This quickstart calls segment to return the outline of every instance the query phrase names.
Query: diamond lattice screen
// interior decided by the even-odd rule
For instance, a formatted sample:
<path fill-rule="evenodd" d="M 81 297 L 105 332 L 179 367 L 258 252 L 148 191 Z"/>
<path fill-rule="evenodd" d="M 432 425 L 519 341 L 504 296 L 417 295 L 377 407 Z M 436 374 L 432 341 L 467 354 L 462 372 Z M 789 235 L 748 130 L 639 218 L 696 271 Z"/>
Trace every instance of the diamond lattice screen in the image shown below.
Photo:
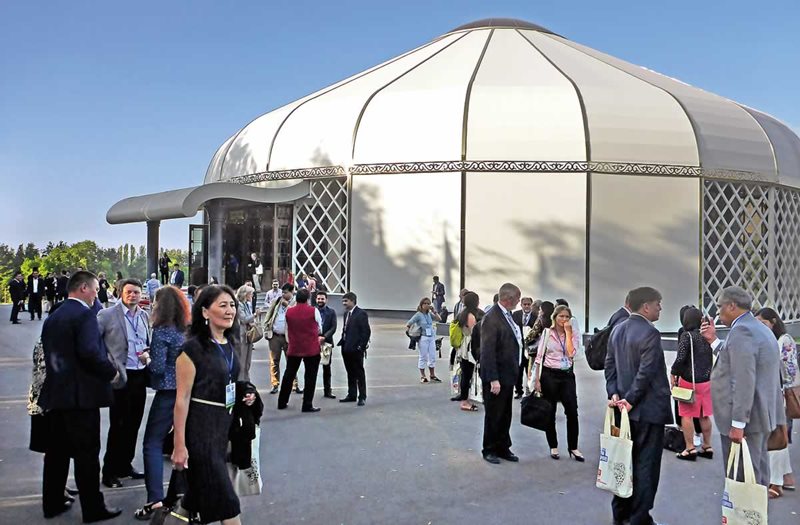
<path fill-rule="evenodd" d="M 347 245 L 348 223 L 347 178 L 316 180 L 311 182 L 310 198 L 295 204 L 294 259 L 294 273 L 313 273 L 318 280 L 323 279 L 328 290 L 334 293 L 343 293 L 347 291 Z"/>
<path fill-rule="evenodd" d="M 800 194 L 787 189 L 724 181 L 708 180 L 704 182 L 703 261 L 703 304 L 711 315 L 716 315 L 716 299 L 723 288 L 733 285 L 741 286 L 753 294 L 755 307 L 773 306 L 787 322 L 800 319 L 798 267 L 798 250 L 800 246 Z"/>

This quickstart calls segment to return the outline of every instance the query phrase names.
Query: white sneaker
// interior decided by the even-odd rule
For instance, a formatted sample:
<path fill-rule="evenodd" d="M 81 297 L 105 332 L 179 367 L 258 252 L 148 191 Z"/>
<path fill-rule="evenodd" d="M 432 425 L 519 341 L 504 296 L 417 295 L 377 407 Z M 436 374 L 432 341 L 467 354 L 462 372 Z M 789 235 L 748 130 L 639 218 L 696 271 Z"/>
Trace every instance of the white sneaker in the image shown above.
<path fill-rule="evenodd" d="M 695 447 L 700 447 L 703 443 L 703 439 L 701 434 L 695 434 L 693 439 L 693 443 Z"/>

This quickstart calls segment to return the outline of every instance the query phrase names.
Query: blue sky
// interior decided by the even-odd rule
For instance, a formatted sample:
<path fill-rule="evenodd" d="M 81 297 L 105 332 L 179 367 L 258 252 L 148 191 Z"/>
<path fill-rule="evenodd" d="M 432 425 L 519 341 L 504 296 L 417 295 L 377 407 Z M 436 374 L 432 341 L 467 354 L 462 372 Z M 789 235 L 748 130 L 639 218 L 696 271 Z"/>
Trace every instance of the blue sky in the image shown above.
<path fill-rule="evenodd" d="M 110 226 L 104 221 L 107 208 L 123 197 L 200 184 L 213 152 L 227 137 L 256 116 L 415 47 L 466 22 L 488 17 L 515 17 L 538 23 L 575 41 L 666 74 L 772 114 L 800 131 L 800 106 L 796 103 L 800 76 L 800 1 L 784 0 L 769 1 L 769 11 L 741 0 L 703 2 L 679 0 L 667 2 L 615 1 L 478 1 L 472 0 L 383 2 L 363 1 L 226 2 L 209 0 L 117 3 L 70 1 L 32 2 L 4 0 L 0 4 L 0 202 L 3 226 L 0 243 L 94 240 L 105 246 L 145 242 L 145 225 Z M 164 246 L 187 248 L 187 225 L 197 220 L 163 221 L 162 239 Z"/>

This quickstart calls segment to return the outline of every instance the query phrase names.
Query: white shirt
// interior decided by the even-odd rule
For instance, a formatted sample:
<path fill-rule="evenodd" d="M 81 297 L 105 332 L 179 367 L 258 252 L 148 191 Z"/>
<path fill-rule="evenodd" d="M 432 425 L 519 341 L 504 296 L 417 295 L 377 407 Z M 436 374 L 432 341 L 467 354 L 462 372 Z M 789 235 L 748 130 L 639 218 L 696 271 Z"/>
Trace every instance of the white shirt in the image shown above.
<path fill-rule="evenodd" d="M 522 333 L 518 325 L 514 322 L 510 312 L 503 306 L 498 302 L 496 306 L 499 307 L 502 313 L 506 320 L 509 324 L 514 332 L 516 338 L 520 349 L 524 348 L 523 347 Z"/>
<path fill-rule="evenodd" d="M 33 290 L 32 291 L 33 294 L 37 294 L 38 292 L 38 288 L 39 278 L 33 278 L 32 281 Z"/>
<path fill-rule="evenodd" d="M 277 308 L 277 313 L 273 323 L 273 332 L 277 334 L 284 335 L 286 334 L 286 315 L 287 307 L 283 305 L 279 305 Z"/>
<path fill-rule="evenodd" d="M 282 295 L 283 291 L 279 288 L 277 289 L 270 289 L 267 293 L 265 301 L 267 307 L 271 306 L 274 301 Z"/>
<path fill-rule="evenodd" d="M 74 297 L 70 297 L 67 299 L 73 300 L 78 302 L 87 308 L 90 308 L 88 304 L 84 301 L 78 298 Z"/>

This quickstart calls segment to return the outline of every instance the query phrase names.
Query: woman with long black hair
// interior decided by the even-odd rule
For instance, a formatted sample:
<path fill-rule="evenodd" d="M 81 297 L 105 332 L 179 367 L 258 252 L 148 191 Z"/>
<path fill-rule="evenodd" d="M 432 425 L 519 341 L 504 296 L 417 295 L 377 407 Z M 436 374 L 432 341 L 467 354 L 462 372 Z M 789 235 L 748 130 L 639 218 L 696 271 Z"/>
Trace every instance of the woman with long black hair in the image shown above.
<path fill-rule="evenodd" d="M 172 461 L 177 470 L 187 469 L 187 489 L 182 504 L 201 523 L 221 522 L 225 525 L 240 525 L 240 504 L 231 482 L 226 464 L 226 456 L 232 417 L 231 411 L 235 403 L 235 384 L 240 365 L 234 349 L 235 341 L 237 303 L 234 291 L 227 286 L 216 285 L 205 288 L 194 305 L 189 336 L 176 362 L 177 392 L 174 419 L 175 434 Z M 251 394 L 243 400 L 248 404 L 255 402 L 255 396 Z"/>
<path fill-rule="evenodd" d="M 460 409 L 466 411 L 477 411 L 478 407 L 469 400 L 469 394 L 473 376 L 480 354 L 480 339 L 479 324 L 485 313 L 479 307 L 479 296 L 473 292 L 467 292 L 462 299 L 462 307 L 456 319 L 463 335 L 462 342 L 456 353 L 456 360 L 460 363 L 461 375 L 459 383 L 460 393 L 456 400 L 461 401 Z"/>

